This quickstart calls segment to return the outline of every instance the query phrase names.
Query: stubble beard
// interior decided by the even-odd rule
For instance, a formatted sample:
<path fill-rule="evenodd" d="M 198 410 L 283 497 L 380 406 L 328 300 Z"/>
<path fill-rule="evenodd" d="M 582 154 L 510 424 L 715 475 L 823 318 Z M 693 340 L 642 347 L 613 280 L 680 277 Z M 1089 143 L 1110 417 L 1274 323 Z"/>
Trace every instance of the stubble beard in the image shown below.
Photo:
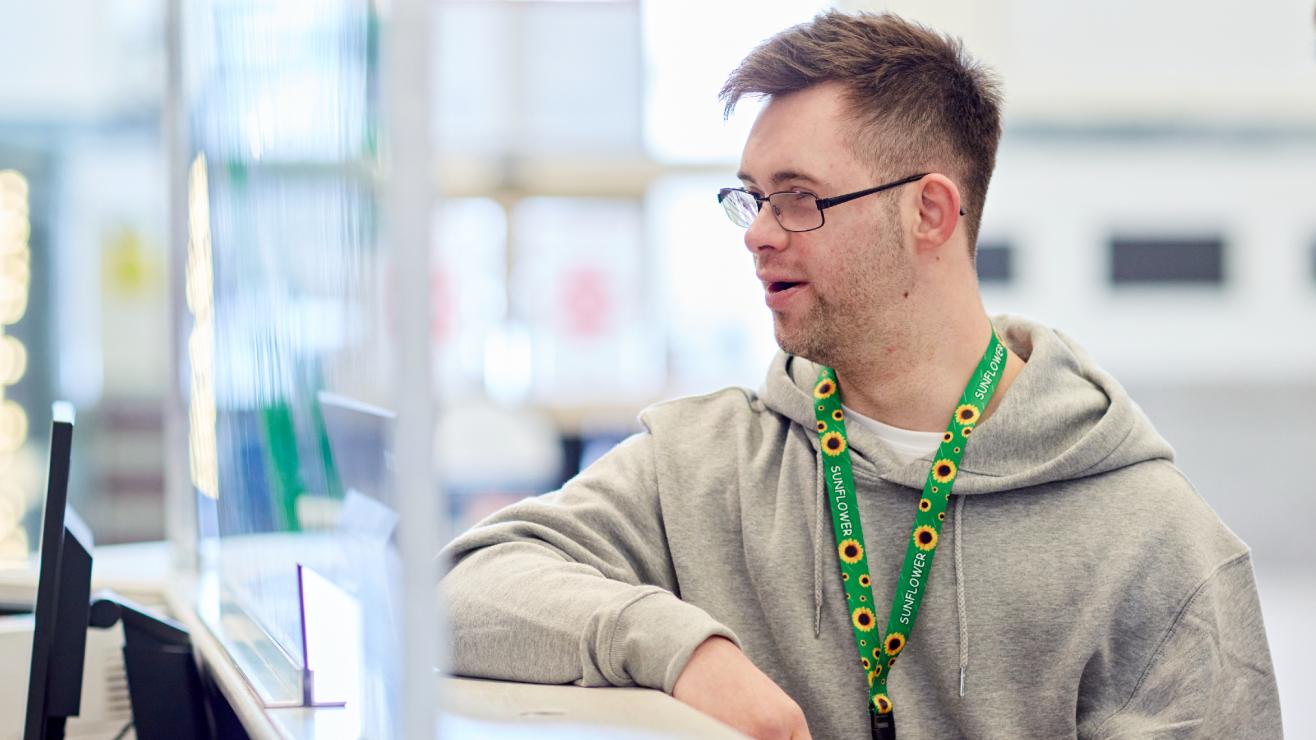
<path fill-rule="evenodd" d="M 877 237 L 863 252 L 868 258 L 852 260 L 844 289 L 832 298 L 817 292 L 813 284 L 815 302 L 788 327 L 782 314 L 774 312 L 774 334 L 779 347 L 787 353 L 835 368 L 871 355 L 883 337 L 893 337 L 900 334 L 901 313 L 899 303 L 913 282 L 913 269 L 901 254 L 899 239 L 895 234 L 889 233 Z"/>
<path fill-rule="evenodd" d="M 835 308 L 830 305 L 819 295 L 816 301 L 803 316 L 797 318 L 793 327 L 783 326 L 783 315 L 774 312 L 774 334 L 779 347 L 786 353 L 804 358 L 823 365 L 832 365 L 834 354 L 833 349 L 842 338 Z"/>

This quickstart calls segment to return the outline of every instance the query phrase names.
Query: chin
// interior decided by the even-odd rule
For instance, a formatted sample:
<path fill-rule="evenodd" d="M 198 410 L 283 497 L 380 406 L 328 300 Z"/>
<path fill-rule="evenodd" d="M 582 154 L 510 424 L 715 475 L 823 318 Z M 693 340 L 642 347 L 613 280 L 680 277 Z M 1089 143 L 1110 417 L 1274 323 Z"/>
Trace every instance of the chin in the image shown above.
<path fill-rule="evenodd" d="M 779 347 L 786 353 L 826 366 L 836 367 L 836 362 L 845 351 L 847 335 L 845 331 L 824 315 L 815 314 L 802 317 L 796 316 L 794 321 L 787 324 L 779 314 L 774 316 L 774 336 Z"/>
<path fill-rule="evenodd" d="M 825 354 L 817 345 L 816 340 L 811 342 L 809 332 L 799 330 L 791 331 L 782 327 L 781 322 L 776 322 L 774 333 L 777 345 L 786 353 L 816 362 L 821 362 L 820 357 Z"/>

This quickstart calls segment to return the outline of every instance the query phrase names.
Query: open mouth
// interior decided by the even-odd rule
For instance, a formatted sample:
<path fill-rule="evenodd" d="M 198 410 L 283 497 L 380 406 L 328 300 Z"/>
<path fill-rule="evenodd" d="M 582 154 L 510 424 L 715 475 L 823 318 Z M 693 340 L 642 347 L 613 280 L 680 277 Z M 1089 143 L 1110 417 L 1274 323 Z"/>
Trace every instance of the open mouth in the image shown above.
<path fill-rule="evenodd" d="M 768 284 L 768 293 L 776 293 L 784 291 L 802 284 L 799 282 L 778 281 Z"/>

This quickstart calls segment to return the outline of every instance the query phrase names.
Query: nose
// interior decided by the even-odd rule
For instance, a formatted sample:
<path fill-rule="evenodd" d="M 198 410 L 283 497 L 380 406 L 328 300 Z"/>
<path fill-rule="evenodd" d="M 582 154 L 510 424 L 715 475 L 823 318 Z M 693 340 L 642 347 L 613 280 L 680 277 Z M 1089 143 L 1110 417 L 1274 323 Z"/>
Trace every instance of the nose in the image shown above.
<path fill-rule="evenodd" d="M 772 211 L 771 204 L 765 202 L 755 218 L 745 232 L 745 245 L 752 254 L 758 254 L 767 250 L 781 250 L 787 247 L 789 240 L 790 233 L 783 229 Z"/>

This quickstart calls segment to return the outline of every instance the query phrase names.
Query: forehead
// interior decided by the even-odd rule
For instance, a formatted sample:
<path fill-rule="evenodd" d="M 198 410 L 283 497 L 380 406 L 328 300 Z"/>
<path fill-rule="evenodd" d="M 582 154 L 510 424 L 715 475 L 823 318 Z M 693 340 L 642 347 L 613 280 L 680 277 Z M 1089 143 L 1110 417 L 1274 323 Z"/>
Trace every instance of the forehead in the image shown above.
<path fill-rule="evenodd" d="M 823 84 L 771 99 L 755 120 L 742 153 L 740 173 L 761 188 L 780 183 L 784 173 L 798 173 L 825 185 L 851 184 L 862 177 L 863 169 L 851 149 L 854 128 L 843 102 L 840 87 L 833 84 Z"/>

